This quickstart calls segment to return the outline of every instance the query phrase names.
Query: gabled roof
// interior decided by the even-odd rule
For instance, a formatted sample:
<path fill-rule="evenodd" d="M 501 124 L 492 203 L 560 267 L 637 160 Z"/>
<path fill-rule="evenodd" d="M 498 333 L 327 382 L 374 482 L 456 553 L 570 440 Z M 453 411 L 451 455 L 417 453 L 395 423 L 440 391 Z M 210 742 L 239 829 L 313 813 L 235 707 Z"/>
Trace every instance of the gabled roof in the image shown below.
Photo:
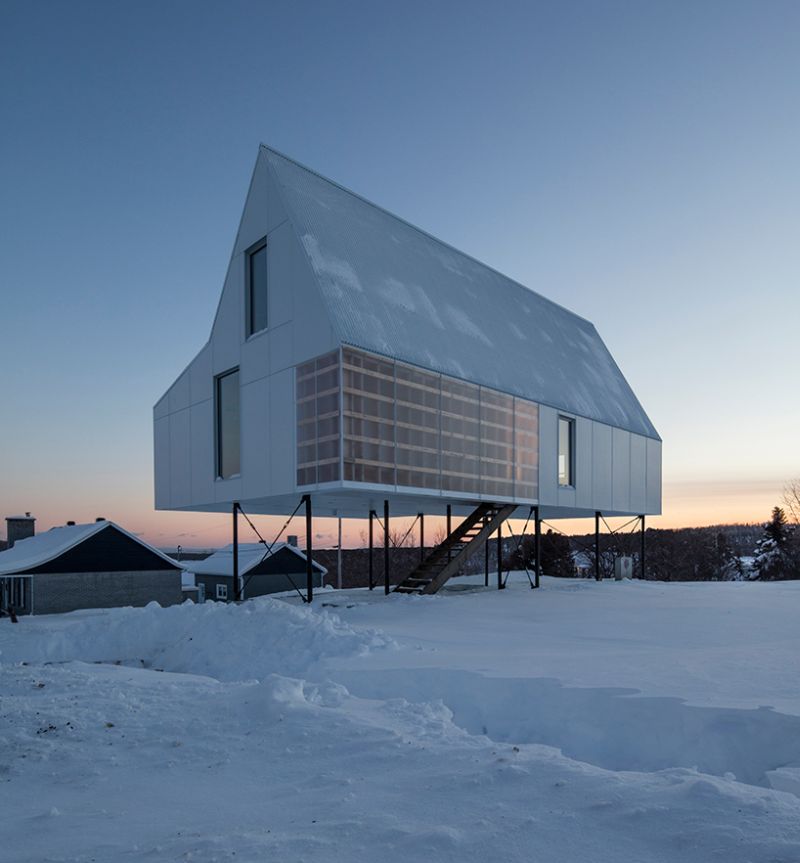
<path fill-rule="evenodd" d="M 115 529 L 165 561 L 173 568 L 180 568 L 175 561 L 111 521 L 101 521 L 87 524 L 79 524 L 53 528 L 48 531 L 17 541 L 12 548 L 0 553 L 0 576 L 25 572 L 54 560 L 69 550 L 102 531 L 109 528 Z"/>
<path fill-rule="evenodd" d="M 483 385 L 654 438 L 659 435 L 591 323 L 283 155 L 262 145 L 270 170 L 318 282 L 332 327 L 340 342 Z"/>
<path fill-rule="evenodd" d="M 232 577 L 233 571 L 233 544 L 221 549 L 203 560 L 187 562 L 186 570 L 197 575 L 215 575 Z M 247 573 L 265 560 L 266 547 L 259 543 L 240 543 L 238 564 L 240 576 Z M 285 543 L 275 543 L 266 557 L 272 557 L 284 548 L 304 561 L 306 557 L 304 553 L 296 547 Z M 312 561 L 314 569 L 324 575 L 328 570 L 316 562 Z"/>

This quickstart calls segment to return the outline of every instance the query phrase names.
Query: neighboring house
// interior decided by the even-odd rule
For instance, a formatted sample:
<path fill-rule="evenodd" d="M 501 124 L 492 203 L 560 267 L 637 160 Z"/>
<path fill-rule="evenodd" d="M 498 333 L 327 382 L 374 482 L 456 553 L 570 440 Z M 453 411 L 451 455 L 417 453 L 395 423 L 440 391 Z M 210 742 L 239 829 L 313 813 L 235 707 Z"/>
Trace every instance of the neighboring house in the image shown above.
<path fill-rule="evenodd" d="M 141 606 L 153 601 L 168 605 L 181 602 L 181 567 L 173 560 L 112 522 L 102 520 L 94 523 L 56 527 L 46 532 L 16 541 L 12 548 L 0 553 L 0 605 L 4 609 L 13 608 L 17 614 L 44 614 L 65 612 L 78 609 L 121 606 Z"/>
<path fill-rule="evenodd" d="M 238 501 L 247 513 L 289 514 L 304 495 L 315 515 L 367 518 L 373 509 L 383 515 L 468 515 L 466 539 L 453 533 L 447 540 L 461 561 L 484 543 L 518 507 L 536 507 L 539 519 L 656 514 L 661 510 L 661 438 L 591 323 L 277 152 L 261 146 L 209 341 L 154 407 L 155 505 L 162 510 L 229 511 Z M 441 559 L 455 572 L 454 554 Z"/>
<path fill-rule="evenodd" d="M 590 555 L 582 551 L 572 552 L 575 574 L 580 577 L 587 577 L 594 573 L 594 562 Z"/>
<path fill-rule="evenodd" d="M 269 554 L 262 544 L 239 544 L 238 564 L 242 587 L 242 599 L 305 587 L 306 557 L 303 552 L 288 544 L 278 543 L 273 546 Z M 203 587 L 205 600 L 227 601 L 234 599 L 233 578 L 233 546 L 229 545 L 201 561 L 188 564 L 188 570 L 194 574 L 195 585 Z M 314 562 L 314 587 L 320 587 L 327 569 Z"/>

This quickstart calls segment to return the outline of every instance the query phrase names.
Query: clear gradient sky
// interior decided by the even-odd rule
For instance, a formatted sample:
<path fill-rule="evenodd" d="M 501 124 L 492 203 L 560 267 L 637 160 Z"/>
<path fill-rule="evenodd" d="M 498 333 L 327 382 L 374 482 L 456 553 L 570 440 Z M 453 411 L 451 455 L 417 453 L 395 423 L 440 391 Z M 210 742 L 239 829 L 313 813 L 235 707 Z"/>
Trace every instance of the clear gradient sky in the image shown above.
<path fill-rule="evenodd" d="M 664 515 L 651 523 L 670 526 L 763 520 L 789 478 L 800 475 L 800 404 L 797 368 L 800 294 L 800 2 L 379 2 L 46 2 L 3 0 L 0 10 L 0 513 L 32 511 L 40 528 L 104 514 L 159 545 L 207 546 L 227 540 L 224 515 L 155 513 L 152 502 L 152 406 L 207 339 L 260 140 L 270 144 L 593 321 L 664 439 Z M 320 523 L 321 541 L 333 538 L 331 523 Z"/>

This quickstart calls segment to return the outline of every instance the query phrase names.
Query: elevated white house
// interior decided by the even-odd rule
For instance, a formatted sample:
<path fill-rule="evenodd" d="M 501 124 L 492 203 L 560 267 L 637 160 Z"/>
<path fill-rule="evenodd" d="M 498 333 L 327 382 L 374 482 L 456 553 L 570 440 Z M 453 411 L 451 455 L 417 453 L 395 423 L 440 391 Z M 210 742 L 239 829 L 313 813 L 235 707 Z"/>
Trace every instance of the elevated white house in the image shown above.
<path fill-rule="evenodd" d="M 248 513 L 287 514 L 308 494 L 315 515 L 365 517 L 373 510 L 399 515 L 473 513 L 478 528 L 466 536 L 481 541 L 518 507 L 535 507 L 537 518 L 657 514 L 661 507 L 661 439 L 591 323 L 274 150 L 261 145 L 210 338 L 154 407 L 156 509 L 227 511 L 238 501 Z"/>

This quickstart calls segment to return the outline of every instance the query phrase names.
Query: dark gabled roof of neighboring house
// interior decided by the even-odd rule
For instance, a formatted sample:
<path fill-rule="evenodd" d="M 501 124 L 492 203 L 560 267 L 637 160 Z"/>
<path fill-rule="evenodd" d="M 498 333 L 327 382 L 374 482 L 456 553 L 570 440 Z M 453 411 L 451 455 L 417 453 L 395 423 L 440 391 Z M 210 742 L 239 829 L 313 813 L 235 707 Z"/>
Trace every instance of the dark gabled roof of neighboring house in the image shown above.
<path fill-rule="evenodd" d="M 181 569 L 178 563 L 110 520 L 91 523 L 59 527 L 16 542 L 12 548 L 0 553 L 0 575 L 64 572 L 121 571 Z"/>

